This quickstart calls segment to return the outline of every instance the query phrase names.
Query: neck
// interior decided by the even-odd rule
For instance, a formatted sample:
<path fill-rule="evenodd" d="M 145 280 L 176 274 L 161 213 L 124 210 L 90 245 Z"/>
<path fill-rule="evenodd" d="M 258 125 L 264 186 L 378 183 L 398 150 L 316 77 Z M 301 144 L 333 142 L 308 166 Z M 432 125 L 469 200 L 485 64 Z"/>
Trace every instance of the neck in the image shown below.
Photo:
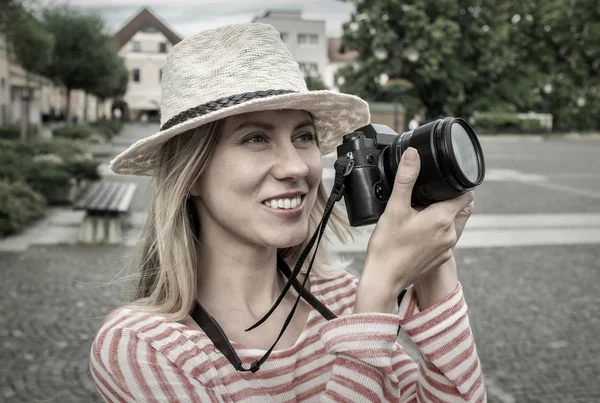
<path fill-rule="evenodd" d="M 231 242 L 227 243 L 219 242 L 213 238 L 203 236 L 203 241 L 199 247 L 198 274 L 198 299 L 201 304 L 209 309 L 242 311 L 251 315 L 260 317 L 271 307 L 282 290 L 281 277 L 276 267 L 277 252 L 275 248 L 261 247 L 254 245 L 242 245 Z M 219 245 L 229 245 L 225 249 Z"/>

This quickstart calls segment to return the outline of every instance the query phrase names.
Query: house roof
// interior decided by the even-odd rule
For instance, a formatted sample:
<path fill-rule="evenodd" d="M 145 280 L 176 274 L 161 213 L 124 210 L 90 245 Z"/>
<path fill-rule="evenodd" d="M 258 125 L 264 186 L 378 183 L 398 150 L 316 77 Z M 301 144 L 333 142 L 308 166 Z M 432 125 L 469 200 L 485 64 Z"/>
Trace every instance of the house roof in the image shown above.
<path fill-rule="evenodd" d="M 166 36 L 169 41 L 174 45 L 181 41 L 182 39 L 163 23 L 147 8 L 143 8 L 137 15 L 120 29 L 114 36 L 114 38 L 119 48 L 123 47 L 135 34 L 147 26 L 153 27 Z"/>
<path fill-rule="evenodd" d="M 353 50 L 342 53 L 340 51 L 341 38 L 328 38 L 328 55 L 329 61 L 334 62 L 353 62 L 359 57 L 359 51 Z"/>

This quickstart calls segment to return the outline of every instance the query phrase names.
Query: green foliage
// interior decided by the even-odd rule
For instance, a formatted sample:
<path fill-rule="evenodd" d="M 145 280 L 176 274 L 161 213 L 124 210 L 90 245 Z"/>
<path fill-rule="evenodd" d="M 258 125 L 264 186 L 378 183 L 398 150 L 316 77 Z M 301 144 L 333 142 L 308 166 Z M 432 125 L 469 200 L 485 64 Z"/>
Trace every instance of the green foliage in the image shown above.
<path fill-rule="evenodd" d="M 24 180 L 32 164 L 31 158 L 31 154 L 25 153 L 21 153 L 15 146 L 14 148 L 2 147 L 0 150 L 0 180 L 15 181 Z M 24 143 L 18 142 L 18 143 L 22 144 Z"/>
<path fill-rule="evenodd" d="M 40 161 L 30 165 L 25 176 L 25 181 L 34 190 L 44 196 L 47 201 L 53 201 L 57 198 L 57 194 L 63 194 L 69 188 L 71 181 L 71 174 L 64 164 L 58 164 L 47 161 Z"/>
<path fill-rule="evenodd" d="M 87 157 L 81 147 L 74 142 L 53 140 L 45 142 L 40 141 L 29 143 L 24 143 L 20 141 L 5 141 L 0 141 L 0 180 L 11 182 L 23 181 L 45 197 L 48 202 L 52 202 L 65 192 L 73 180 L 99 180 L 98 168 L 99 162 Z"/>
<path fill-rule="evenodd" d="M 544 112 L 554 115 L 554 126 L 560 130 L 599 130 L 600 122 L 594 115 L 600 108 L 600 36 L 600 11 L 597 0 L 442 0 L 352 0 L 356 10 L 344 28 L 341 50 L 359 50 L 360 57 L 355 67 L 348 66 L 337 73 L 345 78 L 341 91 L 356 94 L 368 100 L 384 102 L 398 101 L 400 96 L 392 94 L 377 81 L 383 72 L 391 78 L 403 78 L 414 85 L 403 94 L 417 97 L 425 108 L 428 120 L 443 115 L 470 117 L 475 111 Z M 382 48 L 388 55 L 383 61 L 374 57 Z M 552 85 L 552 91 L 543 91 L 547 84 Z"/>
<path fill-rule="evenodd" d="M 29 186 L 22 182 L 14 182 L 0 181 L 0 237 L 16 233 L 23 229 L 27 225 L 33 221 L 43 216 L 45 211 L 45 201 L 43 197 Z"/>
<path fill-rule="evenodd" d="M 98 61 L 97 65 L 98 69 L 95 76 L 95 82 L 89 85 L 88 91 L 102 100 L 109 98 L 118 98 L 124 96 L 127 90 L 129 79 L 129 72 L 123 59 L 118 55 L 118 51 L 112 39 L 107 37 L 103 46 L 98 54 Z"/>
<path fill-rule="evenodd" d="M 327 90 L 328 88 L 323 82 L 321 77 L 317 77 L 307 76 L 305 79 L 307 86 L 310 91 L 323 90 Z"/>
<path fill-rule="evenodd" d="M 28 143 L 27 146 L 33 156 L 38 155 L 50 155 L 48 154 L 56 155 L 65 161 L 82 158 L 86 154 L 85 146 L 80 143 L 66 139 L 55 138 L 51 140 L 39 141 Z"/>
<path fill-rule="evenodd" d="M 20 127 L 16 125 L 4 125 L 0 127 L 0 139 L 20 139 Z M 28 130 L 30 137 L 37 135 L 37 130 L 35 126 L 28 126 Z"/>
<path fill-rule="evenodd" d="M 123 124 L 121 121 L 105 119 L 100 119 L 90 124 L 93 127 L 103 134 L 109 139 L 113 137 L 118 134 L 122 130 Z"/>
<path fill-rule="evenodd" d="M 88 125 L 76 124 L 70 124 L 64 126 L 55 128 L 53 131 L 53 136 L 59 138 L 63 139 L 80 140 L 84 140 L 89 138 L 93 134 L 99 131 Z"/>
<path fill-rule="evenodd" d="M 54 37 L 40 23 L 40 22 L 27 12 L 23 11 L 15 14 L 11 22 L 8 23 L 5 35 L 11 52 L 14 56 L 16 60 L 27 72 L 37 74 L 44 74 L 51 60 L 54 46 Z"/>
<path fill-rule="evenodd" d="M 93 181 L 101 179 L 100 175 L 98 171 L 99 162 L 95 160 L 89 159 L 79 159 L 68 161 L 65 165 L 66 170 L 72 177 L 78 181 L 85 180 Z"/>
<path fill-rule="evenodd" d="M 531 118 L 520 118 L 517 113 L 495 112 L 488 112 L 475 114 L 474 125 L 477 132 L 510 133 L 520 133 L 531 134 L 543 132 L 543 128 L 539 119 Z"/>

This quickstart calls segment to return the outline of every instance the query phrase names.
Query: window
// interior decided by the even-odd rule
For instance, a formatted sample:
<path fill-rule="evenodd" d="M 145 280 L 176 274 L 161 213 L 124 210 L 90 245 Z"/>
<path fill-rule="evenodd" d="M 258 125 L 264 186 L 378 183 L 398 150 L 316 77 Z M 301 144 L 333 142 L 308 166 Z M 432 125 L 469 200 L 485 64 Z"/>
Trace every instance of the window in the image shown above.
<path fill-rule="evenodd" d="M 134 82 L 140 82 L 140 69 L 136 69 L 138 68 L 132 70 L 132 78 Z"/>
<path fill-rule="evenodd" d="M 280 37 L 283 42 L 287 42 L 289 38 L 289 33 L 285 32 L 280 32 Z"/>
<path fill-rule="evenodd" d="M 159 45 L 159 52 L 162 53 L 167 53 L 167 44 L 165 42 L 161 42 Z"/>
<path fill-rule="evenodd" d="M 304 62 L 299 62 L 299 67 L 305 77 L 310 76 L 312 77 L 320 75 L 318 73 L 318 64 L 316 63 Z"/>
<path fill-rule="evenodd" d="M 141 51 L 140 42 L 138 41 L 133 41 L 133 51 L 135 52 L 139 52 Z"/>
<path fill-rule="evenodd" d="M 140 31 L 147 33 L 154 33 L 158 32 L 156 28 L 152 26 L 146 26 Z"/>
<path fill-rule="evenodd" d="M 298 34 L 298 44 L 301 45 L 314 45 L 318 44 L 318 40 L 319 38 L 317 34 Z"/>

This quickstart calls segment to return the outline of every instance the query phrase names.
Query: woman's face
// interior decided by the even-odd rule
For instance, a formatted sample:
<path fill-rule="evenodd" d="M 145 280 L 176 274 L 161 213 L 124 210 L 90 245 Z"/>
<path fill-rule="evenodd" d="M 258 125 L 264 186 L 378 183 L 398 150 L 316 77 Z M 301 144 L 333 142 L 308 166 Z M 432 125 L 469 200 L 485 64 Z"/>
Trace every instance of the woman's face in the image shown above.
<path fill-rule="evenodd" d="M 314 204 L 322 173 L 321 154 L 317 146 L 315 128 L 308 112 L 296 110 L 285 110 L 248 113 L 227 118 L 224 123 L 221 135 L 209 165 L 192 189 L 191 194 L 195 196 L 201 224 L 201 237 L 210 237 L 211 242 L 229 242 L 233 241 L 279 248 L 294 246 L 303 242 L 307 235 L 309 216 Z"/>

